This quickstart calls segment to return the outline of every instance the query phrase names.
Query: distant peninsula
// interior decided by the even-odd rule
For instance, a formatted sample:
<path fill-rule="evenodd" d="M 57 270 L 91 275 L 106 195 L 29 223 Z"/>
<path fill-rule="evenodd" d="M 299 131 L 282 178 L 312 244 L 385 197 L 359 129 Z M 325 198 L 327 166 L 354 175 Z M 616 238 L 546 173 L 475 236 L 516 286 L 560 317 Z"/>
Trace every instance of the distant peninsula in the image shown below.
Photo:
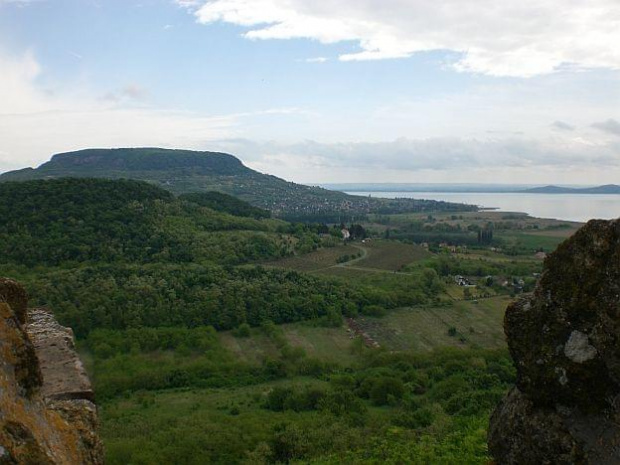
<path fill-rule="evenodd" d="M 594 187 L 579 188 L 563 187 L 551 185 L 532 188 L 520 191 L 524 193 L 545 194 L 620 194 L 620 185 L 610 184 Z"/>
<path fill-rule="evenodd" d="M 322 184 L 321 187 L 349 193 L 358 193 L 366 195 L 373 193 L 397 193 L 401 192 L 416 193 L 462 193 L 466 194 L 479 193 L 489 194 L 494 193 L 520 193 L 543 194 L 620 194 L 620 185 L 612 184 L 597 186 L 563 185 L 565 186 L 550 185 L 498 184 L 466 183 L 342 183 L 338 184 Z"/>

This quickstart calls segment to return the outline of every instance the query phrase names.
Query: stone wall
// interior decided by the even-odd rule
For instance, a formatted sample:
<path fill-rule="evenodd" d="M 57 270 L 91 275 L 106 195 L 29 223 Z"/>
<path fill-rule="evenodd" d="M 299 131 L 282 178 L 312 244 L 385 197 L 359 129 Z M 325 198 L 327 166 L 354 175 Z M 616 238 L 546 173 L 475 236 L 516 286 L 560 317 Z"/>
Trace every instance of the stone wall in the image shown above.
<path fill-rule="evenodd" d="M 93 392 L 88 378 L 74 349 L 71 331 L 58 325 L 51 313 L 43 309 L 27 310 L 27 299 L 23 288 L 16 281 L 0 278 L 0 465 L 18 464 L 37 465 L 50 465 L 103 464 L 103 448 L 97 432 L 98 426 L 97 410 L 93 400 Z"/>

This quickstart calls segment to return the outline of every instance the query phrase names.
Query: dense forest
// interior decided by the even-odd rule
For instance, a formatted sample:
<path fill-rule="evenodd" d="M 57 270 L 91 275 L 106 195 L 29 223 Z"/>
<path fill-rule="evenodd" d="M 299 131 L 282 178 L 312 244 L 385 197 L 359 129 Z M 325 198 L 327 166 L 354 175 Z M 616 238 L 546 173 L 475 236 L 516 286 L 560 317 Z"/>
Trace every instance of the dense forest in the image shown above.
<path fill-rule="evenodd" d="M 252 206 L 245 202 L 232 196 L 218 192 L 210 191 L 212 192 L 184 194 L 178 198 L 215 210 L 231 214 L 237 216 L 250 217 L 258 219 L 265 218 L 269 218 L 271 215 L 269 211 Z"/>
<path fill-rule="evenodd" d="M 55 180 L 0 183 L 0 261 L 31 266 L 43 264 L 54 266 L 65 263 L 98 262 L 208 262 L 228 264 L 237 264 L 255 260 L 284 256 L 301 247 L 315 247 L 320 243 L 316 233 L 307 228 L 292 228 L 282 221 L 246 217 L 246 213 L 254 211 L 253 207 L 221 195 L 211 201 L 213 209 L 185 199 L 178 199 L 166 190 L 139 181 L 68 178 Z M 243 209 L 243 216 L 226 213 L 232 209 L 236 213 Z"/>
<path fill-rule="evenodd" d="M 328 279 L 280 269 L 267 269 L 260 266 L 224 267 L 213 265 L 174 265 L 168 264 L 132 265 L 105 265 L 101 265 L 58 270 L 40 269 L 36 275 L 25 273 L 22 279 L 27 285 L 36 305 L 52 307 L 61 323 L 73 328 L 78 336 L 85 336 L 95 329 L 118 329 L 179 326 L 189 328 L 208 325 L 220 330 L 232 329 L 244 324 L 259 326 L 267 322 L 279 324 L 307 320 L 319 320 L 329 324 L 341 324 L 341 317 L 372 314 L 401 306 L 433 302 L 442 286 L 436 274 L 426 270 L 419 280 L 415 275 L 404 283 L 383 283 L 381 287 L 364 282 L 353 283 L 337 279 Z"/>

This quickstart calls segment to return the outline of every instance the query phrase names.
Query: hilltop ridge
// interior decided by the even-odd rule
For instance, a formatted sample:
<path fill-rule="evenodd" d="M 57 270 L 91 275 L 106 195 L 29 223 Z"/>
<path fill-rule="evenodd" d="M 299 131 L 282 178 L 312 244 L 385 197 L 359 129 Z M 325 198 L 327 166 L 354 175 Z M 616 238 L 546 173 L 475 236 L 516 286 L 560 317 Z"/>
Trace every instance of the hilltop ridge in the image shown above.
<path fill-rule="evenodd" d="M 126 178 L 146 181 L 164 188 L 176 194 L 216 191 L 235 196 L 257 207 L 269 210 L 276 215 L 297 219 L 311 217 L 335 221 L 344 220 L 343 215 L 358 217 L 368 213 L 391 213 L 439 210 L 475 210 L 474 206 L 417 199 L 379 199 L 351 195 L 318 187 L 298 184 L 252 170 L 233 155 L 217 152 L 165 149 L 159 148 L 119 148 L 115 149 L 88 149 L 54 155 L 51 160 L 38 167 L 8 172 L 0 175 L 0 182 L 58 178 L 63 177 Z"/>
<path fill-rule="evenodd" d="M 103 169 L 127 171 L 149 171 L 183 169 L 191 169 L 222 174 L 235 174 L 250 171 L 240 160 L 229 154 L 218 152 L 196 152 L 185 150 L 150 148 L 119 148 L 115 149 L 87 149 L 74 152 L 67 152 L 54 155 L 50 160 L 39 167 L 40 170 L 51 172 L 64 169 L 88 170 L 92 167 Z"/>

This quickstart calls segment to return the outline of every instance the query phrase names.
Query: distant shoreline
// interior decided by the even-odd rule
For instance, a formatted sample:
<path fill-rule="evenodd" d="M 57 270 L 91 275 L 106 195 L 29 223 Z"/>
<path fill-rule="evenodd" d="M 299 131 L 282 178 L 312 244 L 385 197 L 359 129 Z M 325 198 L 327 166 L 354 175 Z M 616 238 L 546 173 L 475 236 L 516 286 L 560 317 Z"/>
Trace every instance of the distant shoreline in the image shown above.
<path fill-rule="evenodd" d="M 620 185 L 613 184 L 596 186 L 554 185 L 505 185 L 483 184 L 391 184 L 371 183 L 367 184 L 357 183 L 345 184 L 321 184 L 320 186 L 327 189 L 352 193 L 361 192 L 420 193 L 495 193 L 508 194 L 512 193 L 519 194 L 575 194 L 590 195 L 594 194 L 615 195 L 620 195 Z"/>
<path fill-rule="evenodd" d="M 569 194 L 563 195 L 546 193 L 510 192 L 501 193 L 493 192 L 392 192 L 348 191 L 347 193 L 354 195 L 387 198 L 395 198 L 406 197 L 475 205 L 481 210 L 497 212 L 524 212 L 532 217 L 554 219 L 565 221 L 586 222 L 591 219 L 614 219 L 620 217 L 620 200 L 617 195 L 593 195 Z M 486 210 L 494 207 L 496 210 Z"/>

